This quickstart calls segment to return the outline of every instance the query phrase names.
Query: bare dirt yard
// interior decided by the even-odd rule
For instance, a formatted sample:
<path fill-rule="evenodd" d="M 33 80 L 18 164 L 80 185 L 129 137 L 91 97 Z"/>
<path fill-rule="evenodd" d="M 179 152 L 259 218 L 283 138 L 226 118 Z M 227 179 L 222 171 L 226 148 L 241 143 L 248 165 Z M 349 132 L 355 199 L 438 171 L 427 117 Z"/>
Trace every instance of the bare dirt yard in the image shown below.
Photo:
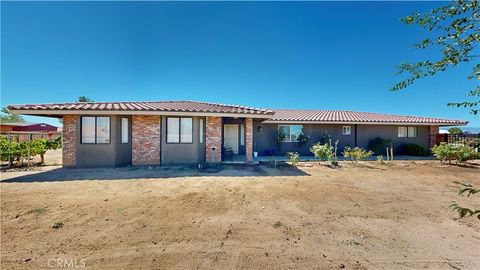
<path fill-rule="evenodd" d="M 333 169 L 315 164 L 303 164 L 298 168 L 261 166 L 228 168 L 216 174 L 203 174 L 189 167 L 150 169 L 127 168 L 113 169 L 63 169 L 53 166 L 40 167 L 30 171 L 18 171 L 3 172 L 1 176 L 1 269 L 49 269 L 60 261 L 91 269 L 167 269 L 171 268 L 192 269 L 426 269 L 480 269 L 480 221 L 473 217 L 461 219 L 447 207 L 454 201 L 471 206 L 479 206 L 479 196 L 465 198 L 457 195 L 458 185 L 454 181 L 466 181 L 480 186 L 480 162 L 463 167 L 442 165 L 436 161 L 402 161 L 390 166 L 380 165 L 375 162 L 365 162 L 362 167 L 353 167 L 349 162 L 342 162 L 343 168 Z"/>

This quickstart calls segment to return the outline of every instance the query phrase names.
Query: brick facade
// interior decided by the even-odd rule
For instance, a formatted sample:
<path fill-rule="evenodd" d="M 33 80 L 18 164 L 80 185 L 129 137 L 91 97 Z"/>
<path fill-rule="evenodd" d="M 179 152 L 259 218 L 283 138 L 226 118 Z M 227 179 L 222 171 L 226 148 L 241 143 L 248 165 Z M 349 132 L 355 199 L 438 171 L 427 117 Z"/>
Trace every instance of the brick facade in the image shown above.
<path fill-rule="evenodd" d="M 136 166 L 143 165 L 159 165 L 160 163 L 161 125 L 161 116 L 153 115 L 132 115 L 132 165 Z"/>
<path fill-rule="evenodd" d="M 206 134 L 205 138 L 206 146 L 206 162 L 215 163 L 221 162 L 222 156 L 222 117 L 217 117 L 207 116 L 206 119 Z"/>
<path fill-rule="evenodd" d="M 429 133 L 429 147 L 431 148 L 436 145 L 436 135 L 439 134 L 439 126 L 430 126 Z"/>
<path fill-rule="evenodd" d="M 62 142 L 62 163 L 64 167 L 76 167 L 77 143 L 77 138 L 78 134 L 77 129 L 78 116 L 74 115 L 64 115 L 63 118 Z"/>
<path fill-rule="evenodd" d="M 253 162 L 253 119 L 251 118 L 246 118 L 245 121 L 245 131 L 246 157 L 246 162 L 249 163 Z"/>

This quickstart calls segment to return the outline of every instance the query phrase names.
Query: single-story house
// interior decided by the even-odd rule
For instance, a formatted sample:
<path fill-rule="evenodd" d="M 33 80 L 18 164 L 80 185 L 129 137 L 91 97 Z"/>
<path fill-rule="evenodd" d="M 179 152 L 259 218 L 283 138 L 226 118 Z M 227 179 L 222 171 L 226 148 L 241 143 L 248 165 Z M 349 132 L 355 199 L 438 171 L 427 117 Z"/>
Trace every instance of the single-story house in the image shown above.
<path fill-rule="evenodd" d="M 428 149 L 435 144 L 435 138 L 440 126 L 467 125 L 468 121 L 347 111 L 319 110 L 278 110 L 255 108 L 243 106 L 191 101 L 161 101 L 159 102 L 106 102 L 12 105 L 7 107 L 12 113 L 63 118 L 63 165 L 69 167 L 109 167 L 129 165 L 153 165 L 182 163 L 219 162 L 230 160 L 241 160 L 247 163 L 254 161 L 254 152 L 259 155 L 284 155 L 288 152 L 294 151 L 304 155 L 311 155 L 309 149 L 314 143 L 327 139 L 338 140 L 340 152 L 346 146 L 354 147 L 358 146 L 367 148 L 369 140 L 378 137 L 391 140 L 396 148 L 404 144 L 414 143 Z"/>
<path fill-rule="evenodd" d="M 0 131 L 3 132 L 53 132 L 57 131 L 57 127 L 54 126 L 49 124 L 43 123 L 0 123 Z"/>

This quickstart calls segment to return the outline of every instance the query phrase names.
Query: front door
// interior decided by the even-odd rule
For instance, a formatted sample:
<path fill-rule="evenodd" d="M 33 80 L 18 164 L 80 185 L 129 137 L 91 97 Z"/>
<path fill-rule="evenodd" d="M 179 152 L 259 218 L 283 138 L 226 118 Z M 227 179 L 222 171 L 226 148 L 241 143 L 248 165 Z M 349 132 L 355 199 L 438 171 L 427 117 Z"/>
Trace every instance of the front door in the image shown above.
<path fill-rule="evenodd" d="M 224 127 L 224 147 L 227 148 L 231 148 L 234 154 L 238 154 L 238 144 L 239 146 L 238 139 L 238 125 L 234 124 L 225 124 Z"/>

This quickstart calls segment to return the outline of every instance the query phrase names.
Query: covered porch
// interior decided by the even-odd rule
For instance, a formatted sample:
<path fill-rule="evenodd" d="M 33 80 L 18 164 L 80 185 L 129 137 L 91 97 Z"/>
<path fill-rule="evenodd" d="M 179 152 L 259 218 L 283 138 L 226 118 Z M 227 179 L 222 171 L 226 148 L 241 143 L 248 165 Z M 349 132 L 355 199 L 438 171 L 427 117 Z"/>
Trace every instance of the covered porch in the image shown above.
<path fill-rule="evenodd" d="M 237 164 L 246 163 L 250 164 L 254 162 L 253 155 L 253 118 L 231 117 L 207 117 L 206 122 L 206 162 L 213 163 L 224 163 Z"/>

